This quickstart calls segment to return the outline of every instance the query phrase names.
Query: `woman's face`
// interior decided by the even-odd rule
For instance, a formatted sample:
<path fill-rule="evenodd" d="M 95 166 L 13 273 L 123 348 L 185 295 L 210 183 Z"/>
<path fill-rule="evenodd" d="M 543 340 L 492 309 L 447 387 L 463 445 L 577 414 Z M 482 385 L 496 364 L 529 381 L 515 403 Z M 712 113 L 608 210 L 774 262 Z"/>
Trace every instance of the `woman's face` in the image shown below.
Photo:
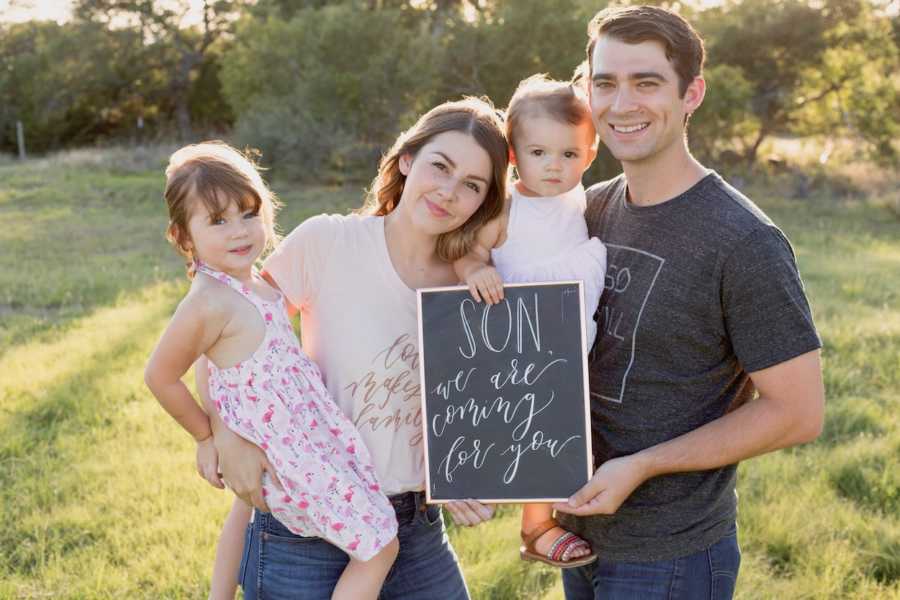
<path fill-rule="evenodd" d="M 492 165 L 488 153 L 467 133 L 451 131 L 436 135 L 413 156 L 407 154 L 400 157 L 399 168 L 406 178 L 398 209 L 403 212 L 413 225 L 423 233 L 437 235 L 451 231 L 461 226 L 480 206 L 485 198 L 492 179 Z"/>

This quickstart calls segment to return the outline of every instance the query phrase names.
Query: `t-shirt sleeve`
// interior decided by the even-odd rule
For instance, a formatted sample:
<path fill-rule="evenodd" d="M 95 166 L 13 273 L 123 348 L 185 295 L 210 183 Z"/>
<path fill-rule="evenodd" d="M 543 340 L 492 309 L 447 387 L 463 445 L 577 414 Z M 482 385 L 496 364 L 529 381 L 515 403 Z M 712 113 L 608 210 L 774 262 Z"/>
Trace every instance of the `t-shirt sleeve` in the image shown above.
<path fill-rule="evenodd" d="M 263 270 L 270 274 L 290 303 L 298 307 L 308 306 L 315 298 L 327 268 L 328 259 L 339 232 L 341 217 L 334 215 L 320 215 L 308 219 L 299 225 L 286 237 L 282 240 L 270 256 L 264 261 Z"/>
<path fill-rule="evenodd" d="M 820 347 L 821 342 L 816 330 L 792 249 L 789 242 L 778 228 L 770 225 L 760 228 L 744 238 L 724 263 L 722 278 L 722 301 L 726 327 L 734 352 L 746 372 L 754 372 L 780 363 Z"/>

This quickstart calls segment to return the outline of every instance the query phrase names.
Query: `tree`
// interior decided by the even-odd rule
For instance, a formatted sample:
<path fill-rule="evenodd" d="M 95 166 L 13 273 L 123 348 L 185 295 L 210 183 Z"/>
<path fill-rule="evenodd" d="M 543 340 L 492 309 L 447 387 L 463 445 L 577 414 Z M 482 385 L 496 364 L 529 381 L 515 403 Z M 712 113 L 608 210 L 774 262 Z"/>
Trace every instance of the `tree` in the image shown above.
<path fill-rule="evenodd" d="M 477 13 L 475 20 L 457 19 L 441 43 L 446 47 L 443 71 L 446 77 L 435 83 L 442 87 L 442 95 L 455 96 L 462 94 L 487 94 L 501 107 L 505 105 L 519 81 L 535 73 L 546 73 L 555 78 L 568 80 L 579 63 L 584 60 L 584 49 L 586 45 L 586 25 L 589 19 L 599 8 L 596 2 L 586 2 L 579 0 L 497 0 Z"/>
<path fill-rule="evenodd" d="M 756 159 L 759 147 L 768 136 L 777 133 L 808 133 L 830 131 L 837 127 L 860 135 L 874 144 L 884 153 L 892 153 L 889 136 L 896 133 L 897 80 L 891 76 L 900 66 L 889 19 L 877 11 L 873 0 L 825 0 L 815 5 L 807 0 L 757 0 L 753 2 L 733 0 L 721 7 L 705 11 L 700 15 L 699 28 L 706 36 L 710 65 L 727 65 L 733 69 L 729 78 L 749 84 L 748 113 L 730 116 L 743 120 L 741 126 L 722 133 L 736 135 L 745 159 L 750 163 Z"/>
<path fill-rule="evenodd" d="M 734 141 L 752 139 L 759 128 L 759 122 L 752 112 L 751 107 L 754 90 L 752 83 L 745 78 L 741 69 L 728 64 L 713 64 L 705 68 L 704 75 L 707 85 L 706 95 L 702 104 L 690 121 L 688 129 L 691 151 L 703 160 L 717 160 L 726 153 L 734 153 Z"/>
<path fill-rule="evenodd" d="M 0 31 L 0 129 L 3 133 L 2 147 L 14 149 L 13 124 L 18 119 L 25 125 L 29 148 L 37 152 L 57 147 L 66 142 L 85 143 L 117 130 L 129 114 L 130 94 L 134 81 L 144 75 L 135 59 L 141 42 L 126 30 L 112 33 L 95 24 L 81 23 L 26 22 L 7 26 Z"/>
<path fill-rule="evenodd" d="M 239 15 L 239 10 L 244 3 L 239 0 L 203 0 L 200 24 L 193 26 L 184 23 L 192 5 L 186 0 L 174 0 L 167 2 L 156 0 L 77 0 L 74 11 L 77 18 L 87 22 L 101 23 L 110 30 L 121 28 L 135 28 L 145 43 L 144 63 L 161 67 L 168 75 L 168 93 L 172 101 L 179 135 L 182 140 L 188 140 L 193 136 L 190 108 L 191 87 L 215 42 L 228 32 L 232 23 Z"/>
<path fill-rule="evenodd" d="M 359 18 L 359 8 L 349 3 L 299 10 L 291 20 L 244 18 L 237 27 L 234 45 L 223 55 L 223 93 L 237 115 L 236 135 L 240 142 L 262 148 L 265 161 L 290 170 L 294 176 L 305 178 L 326 178 L 359 168 L 370 174 L 383 148 L 425 107 L 430 107 L 434 98 L 434 85 L 440 66 L 440 48 L 432 44 L 424 12 L 388 8 L 367 12 L 364 19 Z"/>

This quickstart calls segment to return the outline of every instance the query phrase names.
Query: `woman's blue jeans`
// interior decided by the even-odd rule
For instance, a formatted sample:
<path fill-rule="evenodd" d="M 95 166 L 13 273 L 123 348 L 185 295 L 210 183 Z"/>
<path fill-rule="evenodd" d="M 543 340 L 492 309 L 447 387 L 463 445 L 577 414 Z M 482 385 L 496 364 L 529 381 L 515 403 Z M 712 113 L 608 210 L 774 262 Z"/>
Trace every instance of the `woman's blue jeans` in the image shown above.
<path fill-rule="evenodd" d="M 740 554 L 735 527 L 715 544 L 697 553 L 671 560 L 643 562 L 614 562 L 601 559 L 584 567 L 563 570 L 563 583 L 566 600 L 728 600 L 733 597 L 740 561 Z"/>
<path fill-rule="evenodd" d="M 337 581 L 349 560 L 344 552 L 320 538 L 296 536 L 269 514 L 256 511 L 253 522 L 248 526 L 239 578 L 246 600 L 329 600 Z M 425 505 L 424 492 L 402 494 L 390 497 L 396 511 L 399 527 L 399 554 L 386 579 L 380 595 L 380 600 L 468 600 L 469 596 L 457 560 L 445 532 L 440 507 Z"/>

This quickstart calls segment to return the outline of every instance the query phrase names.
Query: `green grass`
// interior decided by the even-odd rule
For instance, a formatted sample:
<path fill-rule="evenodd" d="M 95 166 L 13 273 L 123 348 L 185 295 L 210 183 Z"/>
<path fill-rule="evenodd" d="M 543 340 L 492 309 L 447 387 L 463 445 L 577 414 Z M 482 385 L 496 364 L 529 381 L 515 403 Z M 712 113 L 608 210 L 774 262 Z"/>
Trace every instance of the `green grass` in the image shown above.
<path fill-rule="evenodd" d="M 186 287 L 182 263 L 164 241 L 165 212 L 161 196 L 164 151 L 137 156 L 122 150 L 115 153 L 83 152 L 22 164 L 0 164 L 0 417 L 0 598 L 202 598 L 206 594 L 216 536 L 231 499 L 202 482 L 193 472 L 193 444 L 162 411 L 141 383 L 144 361 Z M 900 224 L 876 196 L 848 201 L 825 197 L 788 201 L 772 182 L 750 186 L 749 193 L 782 227 L 793 241 L 825 346 L 823 354 L 828 397 L 826 430 L 816 443 L 742 463 L 739 478 L 742 566 L 737 589 L 739 599 L 800 598 L 900 598 L 900 415 L 896 399 L 900 384 Z M 475 529 L 450 528 L 474 599 L 559 599 L 563 596 L 557 572 L 517 560 L 518 513 L 506 506 L 493 521 Z M 275 184 L 287 206 L 279 219 L 285 232 L 308 216 L 324 211 L 341 212 L 358 204 L 362 188 L 300 187 Z"/>

